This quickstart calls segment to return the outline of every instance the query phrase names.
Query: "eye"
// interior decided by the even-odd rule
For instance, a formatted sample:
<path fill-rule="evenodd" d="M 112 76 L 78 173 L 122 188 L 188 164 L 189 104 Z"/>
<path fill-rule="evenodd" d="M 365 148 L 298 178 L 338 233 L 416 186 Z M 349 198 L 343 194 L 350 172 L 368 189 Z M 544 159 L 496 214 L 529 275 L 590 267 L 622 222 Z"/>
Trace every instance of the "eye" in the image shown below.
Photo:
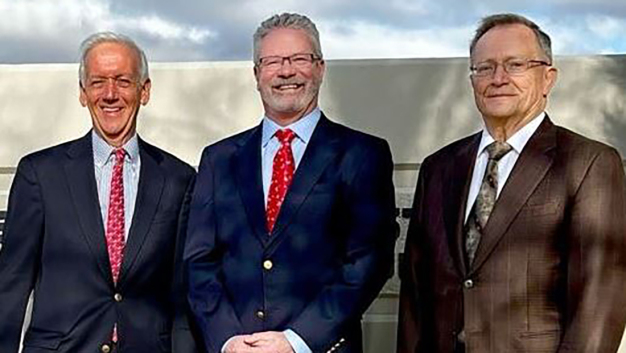
<path fill-rule="evenodd" d="M 308 55 L 294 55 L 291 60 L 294 64 L 299 65 L 305 65 L 309 63 L 310 63 L 310 56 Z"/>
<path fill-rule="evenodd" d="M 477 75 L 487 75 L 493 72 L 494 70 L 494 65 L 492 64 L 486 63 L 482 63 L 484 64 L 480 64 L 475 67 L 475 71 Z"/>
<path fill-rule="evenodd" d="M 123 88 L 127 88 L 132 86 L 132 81 L 131 79 L 122 77 L 123 78 L 119 78 L 116 80 L 118 87 Z"/>
<path fill-rule="evenodd" d="M 506 62 L 506 67 L 508 72 L 520 72 L 525 70 L 526 66 L 526 62 L 523 60 L 510 60 Z"/>
<path fill-rule="evenodd" d="M 103 86 L 104 86 L 105 79 L 96 78 L 98 79 L 92 79 L 88 82 L 88 86 L 92 88 L 99 88 Z"/>
<path fill-rule="evenodd" d="M 261 65 L 267 67 L 271 67 L 269 68 L 280 66 L 280 65 L 282 61 L 282 57 L 272 56 L 270 57 L 266 57 L 261 59 Z"/>

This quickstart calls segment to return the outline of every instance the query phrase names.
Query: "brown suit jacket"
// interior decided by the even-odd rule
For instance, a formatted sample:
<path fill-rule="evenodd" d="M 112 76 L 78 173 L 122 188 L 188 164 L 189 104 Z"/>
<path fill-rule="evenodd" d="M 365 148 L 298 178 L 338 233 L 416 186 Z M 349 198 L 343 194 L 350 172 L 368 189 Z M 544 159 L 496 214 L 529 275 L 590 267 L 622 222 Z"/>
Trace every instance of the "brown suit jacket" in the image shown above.
<path fill-rule="evenodd" d="M 617 351 L 626 318 L 626 190 L 621 158 L 615 149 L 583 137 L 553 124 L 546 118 L 524 148 L 499 197 L 486 227 L 473 264 L 468 266 L 465 254 L 463 227 L 466 202 L 480 135 L 476 134 L 451 144 L 427 158 L 421 168 L 406 246 L 401 290 L 398 353 L 448 353 L 454 350 L 458 332 L 464 328 L 468 353 L 551 352 L 609 353 Z"/>

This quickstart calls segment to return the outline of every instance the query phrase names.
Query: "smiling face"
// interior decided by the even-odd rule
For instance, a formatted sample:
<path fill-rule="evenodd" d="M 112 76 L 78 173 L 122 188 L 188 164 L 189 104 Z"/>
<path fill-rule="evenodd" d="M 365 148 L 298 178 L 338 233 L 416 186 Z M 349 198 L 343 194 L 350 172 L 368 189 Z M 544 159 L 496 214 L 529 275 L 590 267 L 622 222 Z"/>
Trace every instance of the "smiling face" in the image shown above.
<path fill-rule="evenodd" d="M 266 115 L 280 125 L 284 126 L 296 121 L 310 112 L 317 106 L 318 96 L 325 68 L 323 60 L 314 60 L 311 65 L 302 67 L 284 59 L 282 65 L 275 70 L 259 65 L 255 66 L 255 75 Z M 287 28 L 278 28 L 273 30 L 262 39 L 259 48 L 259 55 L 261 59 L 271 56 L 289 57 L 295 54 L 313 54 L 314 50 L 310 38 L 304 30 Z"/>
<path fill-rule="evenodd" d="M 94 130 L 111 146 L 120 147 L 132 137 L 136 130 L 136 118 L 140 105 L 145 105 L 149 101 L 151 84 L 149 79 L 140 83 L 140 59 L 137 52 L 123 44 L 114 42 L 105 42 L 96 45 L 87 53 L 85 64 L 85 77 L 80 89 L 80 101 L 81 105 L 88 108 L 91 116 Z"/>
<path fill-rule="evenodd" d="M 472 57 L 472 66 L 485 62 L 493 62 L 498 64 L 493 75 L 482 77 L 471 76 L 471 80 L 476 104 L 486 122 L 494 122 L 521 127 L 538 115 L 545 109 L 547 97 L 556 79 L 556 71 L 554 67 L 541 65 L 532 67 L 520 74 L 510 75 L 503 70 L 502 63 L 513 58 L 548 61 L 540 48 L 534 33 L 529 27 L 519 24 L 496 26 L 485 33 L 477 42 Z"/>

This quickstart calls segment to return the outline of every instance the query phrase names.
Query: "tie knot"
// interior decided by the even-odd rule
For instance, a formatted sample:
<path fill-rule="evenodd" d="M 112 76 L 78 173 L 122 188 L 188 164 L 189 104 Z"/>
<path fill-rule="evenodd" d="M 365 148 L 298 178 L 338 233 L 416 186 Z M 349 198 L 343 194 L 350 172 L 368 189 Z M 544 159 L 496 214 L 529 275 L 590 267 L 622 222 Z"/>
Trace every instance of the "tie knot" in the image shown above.
<path fill-rule="evenodd" d="M 286 144 L 284 143 L 290 144 L 295 137 L 296 136 L 294 132 L 290 129 L 283 129 L 285 130 L 280 130 L 276 131 L 275 136 L 277 137 L 281 144 Z"/>
<path fill-rule="evenodd" d="M 114 154 L 116 159 L 116 163 L 120 163 L 123 162 L 126 152 L 124 148 L 116 148 L 112 153 Z"/>
<path fill-rule="evenodd" d="M 498 161 L 505 155 L 512 150 L 512 146 L 505 142 L 494 141 L 494 142 L 487 146 L 487 152 L 489 156 L 489 159 L 492 160 Z"/>

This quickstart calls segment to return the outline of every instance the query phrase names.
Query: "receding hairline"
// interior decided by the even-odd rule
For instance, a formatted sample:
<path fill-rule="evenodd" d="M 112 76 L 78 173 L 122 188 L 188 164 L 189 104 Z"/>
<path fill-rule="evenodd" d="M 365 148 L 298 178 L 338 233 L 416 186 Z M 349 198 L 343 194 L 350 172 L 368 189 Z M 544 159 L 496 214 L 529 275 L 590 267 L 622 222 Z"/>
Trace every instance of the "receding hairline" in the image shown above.
<path fill-rule="evenodd" d="M 545 56 L 547 60 L 551 63 L 553 62 L 552 47 L 552 42 L 550 36 L 536 23 L 524 16 L 512 13 L 499 13 L 482 18 L 479 25 L 476 29 L 470 43 L 470 60 L 472 60 L 477 44 L 487 33 L 496 28 L 511 27 L 518 25 L 525 27 L 532 32 L 538 49 L 541 54 Z"/>
<path fill-rule="evenodd" d="M 86 77 L 86 72 L 87 60 L 93 50 L 102 44 L 109 43 L 119 44 L 131 51 L 135 53 L 135 57 L 137 61 L 137 73 L 141 82 L 144 83 L 149 79 L 149 69 L 147 59 L 145 53 L 133 39 L 123 34 L 112 32 L 100 32 L 92 34 L 81 43 L 80 47 L 79 80 L 82 86 Z"/>

